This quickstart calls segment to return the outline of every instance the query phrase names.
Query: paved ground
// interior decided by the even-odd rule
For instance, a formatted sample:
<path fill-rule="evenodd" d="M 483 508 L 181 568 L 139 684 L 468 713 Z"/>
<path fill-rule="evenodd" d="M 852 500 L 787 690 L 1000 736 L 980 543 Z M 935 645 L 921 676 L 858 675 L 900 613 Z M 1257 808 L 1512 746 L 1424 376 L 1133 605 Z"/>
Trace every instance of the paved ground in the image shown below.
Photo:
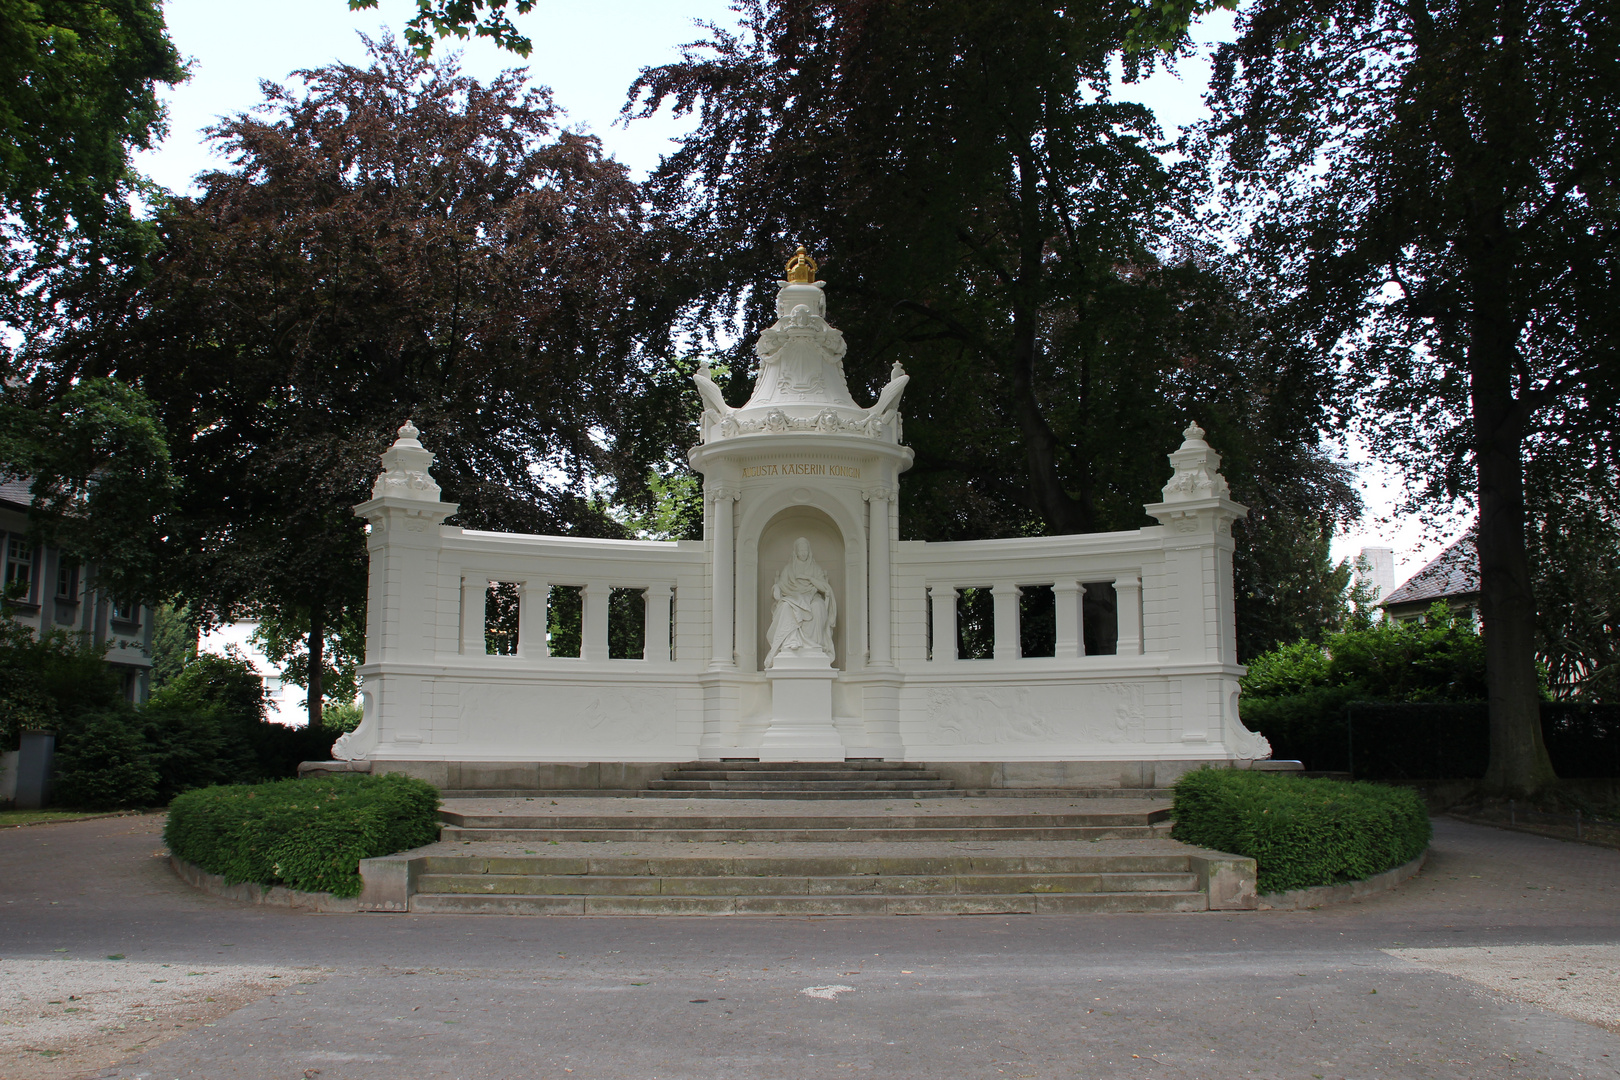
<path fill-rule="evenodd" d="M 1620 853 L 1441 820 L 1429 868 L 1395 894 L 1319 912 L 1041 917 L 623 919 L 307 914 L 244 906 L 190 892 L 157 860 L 159 820 L 125 818 L 0 831 L 0 970 L 23 970 L 35 991 L 76 978 L 67 962 L 166 964 L 236 982 L 238 998 L 150 1019 L 137 1037 L 131 1022 L 90 1024 L 61 1045 L 17 1046 L 0 1057 L 0 1075 L 10 1080 L 88 1075 L 109 1078 L 581 1078 L 1060 1077 L 1065 1078 L 1620 1077 L 1620 1033 L 1531 1002 L 1591 1016 L 1620 996 Z M 67 997 L 45 999 L 66 1024 Z M 127 981 L 157 977 L 126 967 Z"/>

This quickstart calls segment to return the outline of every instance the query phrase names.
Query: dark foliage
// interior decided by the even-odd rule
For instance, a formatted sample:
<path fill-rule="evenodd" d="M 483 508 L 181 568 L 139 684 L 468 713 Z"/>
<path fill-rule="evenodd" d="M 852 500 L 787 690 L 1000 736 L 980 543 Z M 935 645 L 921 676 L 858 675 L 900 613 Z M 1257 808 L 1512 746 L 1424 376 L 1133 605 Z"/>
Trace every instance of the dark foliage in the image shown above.
<path fill-rule="evenodd" d="M 1389 781 L 1479 779 L 1485 777 L 1489 751 L 1488 709 L 1484 702 L 1445 702 L 1397 703 L 1359 700 L 1347 688 L 1321 688 L 1314 692 L 1261 702 L 1244 710 L 1244 723 L 1270 740 L 1275 758 L 1301 761 L 1312 771 L 1344 771 L 1362 779 Z M 1620 706 L 1559 702 L 1540 703 L 1542 734 L 1555 770 L 1564 778 L 1620 778 Z"/>
<path fill-rule="evenodd" d="M 1238 537 L 1239 620 L 1250 652 L 1310 632 L 1335 609 L 1334 569 L 1314 540 L 1360 511 L 1348 474 L 1319 447 L 1320 431 L 1334 426 L 1338 377 L 1268 325 L 1263 267 L 1235 266 L 1191 229 L 1192 180 L 1166 167 L 1151 113 L 1110 97 L 1110 64 L 1128 23 L 1129 4 L 1038 6 L 1010 0 L 916 4 L 890 0 L 775 0 L 740 4 L 740 28 L 714 28 L 677 63 L 644 71 L 628 113 L 697 112 L 703 122 L 649 180 L 650 198 L 671 226 L 693 332 L 732 341 L 728 395 L 737 404 L 750 391 L 748 349 L 766 317 L 769 274 L 800 239 L 822 257 L 832 317 L 854 346 L 845 362 L 856 397 L 874 395 L 898 360 L 912 376 L 904 423 L 917 460 L 901 488 L 908 537 L 936 540 L 1136 528 L 1170 473 L 1164 459 L 1191 417 L 1210 430 L 1238 497 L 1257 509 Z"/>
<path fill-rule="evenodd" d="M 158 804 L 160 789 L 166 778 L 154 762 L 151 748 L 127 711 L 80 715 L 62 727 L 58 734 L 51 798 L 57 805 L 86 810 L 111 810 L 125 808 L 142 808 Z"/>
<path fill-rule="evenodd" d="M 102 651 L 86 646 L 80 638 L 59 630 L 36 638 L 29 628 L 12 620 L 0 603 L 0 750 L 17 750 L 20 731 L 27 729 L 55 730 L 68 719 L 109 712 L 125 707 L 119 682 L 104 663 Z"/>
<path fill-rule="evenodd" d="M 1620 247 L 1614 199 L 1620 184 L 1620 140 L 1611 118 L 1620 112 L 1620 21 L 1611 4 L 1563 0 L 1260 0 L 1241 9 L 1235 41 L 1219 47 L 1209 97 L 1214 115 L 1186 149 L 1215 175 L 1249 251 L 1274 267 L 1278 318 L 1313 362 L 1339 364 L 1351 373 L 1363 400 L 1360 427 L 1373 448 L 1412 478 L 1414 506 L 1477 505 L 1483 623 L 1489 660 L 1492 748 L 1489 784 L 1500 795 L 1531 795 L 1555 781 L 1536 719 L 1538 616 L 1530 543 L 1535 504 L 1574 495 L 1594 474 L 1613 487 L 1620 445 L 1620 308 L 1613 303 Z M 1140 40 L 1183 43 L 1187 17 L 1213 6 L 1205 0 L 1169 0 L 1138 9 Z"/>
<path fill-rule="evenodd" d="M 257 613 L 273 615 L 283 644 L 304 636 L 306 657 L 282 650 L 308 683 L 312 721 L 318 726 L 327 639 L 364 607 L 364 531 L 350 507 L 368 497 L 379 455 L 408 416 L 437 455 L 435 474 L 467 527 L 615 535 L 620 527 L 583 495 L 586 476 L 618 475 L 639 489 L 650 465 L 637 448 L 657 422 L 639 388 L 651 379 L 637 348 L 661 349 L 657 315 L 633 286 L 643 235 L 637 189 L 594 139 L 562 129 L 549 95 L 510 71 L 486 85 L 460 74 L 453 59 L 432 66 L 387 39 L 372 45 L 372 64 L 295 72 L 293 86 L 267 85 L 264 109 L 222 120 L 210 137 L 232 165 L 200 177 L 201 196 L 174 199 L 158 207 L 159 248 L 139 277 L 86 292 L 86 317 L 36 358 L 32 394 L 48 399 L 77 378 L 111 374 L 156 401 L 179 491 L 175 508 L 161 516 L 162 552 L 156 591 L 179 596 L 202 625 Z M 620 438 L 633 411 L 637 436 Z"/>
<path fill-rule="evenodd" d="M 168 37 L 160 4 L 154 0 L 0 0 L 0 326 L 8 329 L 0 344 L 0 357 L 10 353 L 16 335 L 47 335 L 65 314 L 60 290 L 64 281 L 121 277 L 150 245 L 151 230 L 131 209 L 131 199 L 145 187 L 131 166 L 134 151 L 152 147 L 165 132 L 159 88 L 186 77 L 178 53 Z"/>
<path fill-rule="evenodd" d="M 118 682 L 98 653 L 65 638 L 35 643 L 23 640 L 0 648 L 0 667 L 15 677 L 0 705 L 11 707 L 12 723 L 55 731 L 58 744 L 52 800 L 59 805 L 90 810 L 164 805 L 179 793 L 199 787 L 293 776 L 300 761 L 328 759 L 336 731 L 295 728 L 266 721 L 262 680 L 245 661 L 205 654 L 195 658 L 139 708 L 123 699 Z"/>

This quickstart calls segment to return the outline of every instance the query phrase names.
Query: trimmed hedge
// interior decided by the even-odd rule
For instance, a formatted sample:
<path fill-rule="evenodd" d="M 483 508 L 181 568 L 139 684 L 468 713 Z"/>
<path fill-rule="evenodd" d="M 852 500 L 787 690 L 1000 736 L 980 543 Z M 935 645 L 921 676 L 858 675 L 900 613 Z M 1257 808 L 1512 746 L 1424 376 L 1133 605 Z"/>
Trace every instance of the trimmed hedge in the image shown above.
<path fill-rule="evenodd" d="M 233 883 L 251 882 L 350 897 L 360 894 L 358 864 L 361 859 L 391 854 L 435 841 L 439 833 L 437 789 L 426 782 L 397 775 L 373 776 L 351 775 L 205 788 L 181 794 L 170 805 L 164 838 L 171 853 Z"/>
<path fill-rule="evenodd" d="M 1366 879 L 1409 862 L 1428 848 L 1432 827 L 1424 804 L 1415 791 L 1366 783 L 1301 778 L 1237 769 L 1204 769 L 1183 775 L 1175 786 L 1173 837 L 1188 843 L 1256 859 L 1260 894 Z"/>

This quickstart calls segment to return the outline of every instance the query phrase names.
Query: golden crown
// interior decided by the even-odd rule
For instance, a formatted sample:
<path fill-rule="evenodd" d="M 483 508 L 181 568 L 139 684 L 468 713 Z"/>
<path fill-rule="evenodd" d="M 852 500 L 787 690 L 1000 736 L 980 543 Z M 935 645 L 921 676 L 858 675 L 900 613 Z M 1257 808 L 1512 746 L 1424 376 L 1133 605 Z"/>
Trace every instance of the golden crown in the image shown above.
<path fill-rule="evenodd" d="M 815 281 L 818 268 L 816 261 L 808 255 L 805 247 L 801 244 L 786 265 L 786 280 L 791 283 L 811 283 Z"/>

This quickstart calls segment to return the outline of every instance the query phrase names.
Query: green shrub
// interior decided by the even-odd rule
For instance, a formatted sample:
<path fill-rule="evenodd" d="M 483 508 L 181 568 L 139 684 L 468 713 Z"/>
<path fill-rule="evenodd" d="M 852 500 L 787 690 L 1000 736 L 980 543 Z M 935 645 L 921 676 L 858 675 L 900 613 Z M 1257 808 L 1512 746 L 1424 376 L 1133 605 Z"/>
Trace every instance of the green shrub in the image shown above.
<path fill-rule="evenodd" d="M 1455 614 L 1437 603 L 1423 621 L 1387 622 L 1328 635 L 1321 644 L 1301 641 L 1252 658 L 1242 684 L 1245 711 L 1253 700 L 1284 698 L 1326 688 L 1345 688 L 1351 691 L 1347 699 L 1452 702 L 1485 700 L 1483 639 L 1469 618 Z"/>
<path fill-rule="evenodd" d="M 127 713 L 116 712 L 83 716 L 69 729 L 63 732 L 56 751 L 56 775 L 52 789 L 52 803 L 87 810 L 108 810 L 146 807 L 156 804 L 160 777 L 148 757 L 142 736 L 131 726 Z"/>
<path fill-rule="evenodd" d="M 159 777 L 157 805 L 167 804 L 175 795 L 196 788 L 261 779 L 251 745 L 224 718 L 222 708 L 216 704 L 177 701 L 171 697 L 157 695 L 140 710 L 138 727 L 144 737 L 148 758 Z"/>
<path fill-rule="evenodd" d="M 118 678 L 104 661 L 105 647 L 90 646 L 82 636 L 54 630 L 37 638 L 27 626 L 8 618 L 6 605 L 0 601 L 0 751 L 18 749 L 20 732 L 25 729 L 56 729 L 63 721 L 126 707 Z"/>
<path fill-rule="evenodd" d="M 326 731 L 338 734 L 354 731 L 363 719 L 363 708 L 359 697 L 348 702 L 328 705 L 322 709 L 321 727 Z"/>
<path fill-rule="evenodd" d="M 395 775 L 373 777 L 353 775 L 201 789 L 180 795 L 171 803 L 164 837 L 171 853 L 233 883 L 253 882 L 344 896 L 359 895 L 358 861 L 416 847 L 438 839 L 438 789 L 422 781 Z"/>
<path fill-rule="evenodd" d="M 149 707 L 178 712 L 193 712 L 204 709 L 217 709 L 220 722 L 236 727 L 250 728 L 266 719 L 266 695 L 262 678 L 249 660 L 233 651 L 232 655 L 201 654 L 193 657 L 159 689 L 150 696 Z"/>
<path fill-rule="evenodd" d="M 1246 694 L 1240 703 L 1243 725 L 1270 741 L 1273 756 L 1279 759 L 1303 761 L 1309 770 L 1347 769 L 1347 750 L 1345 728 L 1346 706 L 1364 698 L 1357 687 L 1315 686 L 1285 696 L 1249 698 Z"/>
<path fill-rule="evenodd" d="M 1425 806 L 1415 791 L 1372 784 L 1298 778 L 1236 769 L 1205 769 L 1185 774 L 1175 786 L 1173 837 L 1184 842 L 1256 859 L 1259 891 L 1263 894 L 1364 879 L 1405 864 L 1424 852 L 1430 842 L 1431 826 Z"/>

